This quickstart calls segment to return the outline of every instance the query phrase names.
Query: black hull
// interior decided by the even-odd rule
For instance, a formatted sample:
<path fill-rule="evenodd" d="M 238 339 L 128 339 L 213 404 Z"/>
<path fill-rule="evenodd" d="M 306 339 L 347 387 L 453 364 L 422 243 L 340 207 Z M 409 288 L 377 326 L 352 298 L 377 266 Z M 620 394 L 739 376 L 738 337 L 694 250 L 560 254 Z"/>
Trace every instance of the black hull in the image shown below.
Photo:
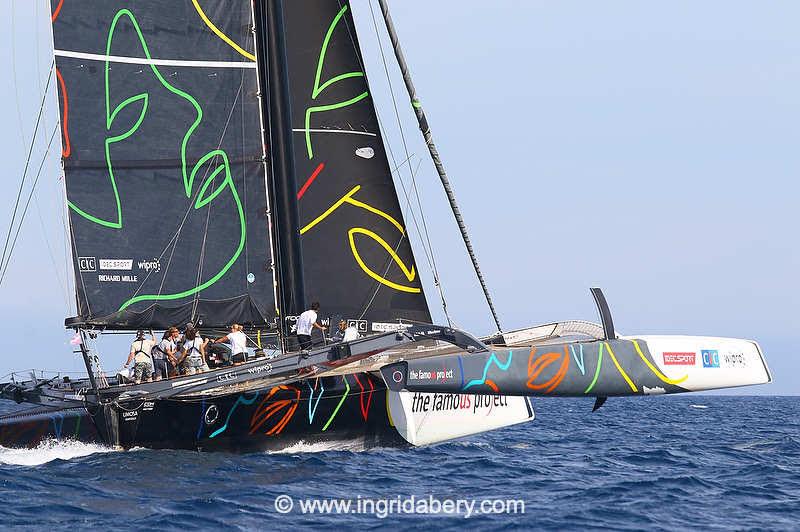
<path fill-rule="evenodd" d="M 0 445 L 7 447 L 34 447 L 47 440 L 75 440 L 124 448 L 183 449 L 209 451 L 245 452 L 282 450 L 301 443 L 310 445 L 323 444 L 328 448 L 367 449 L 375 447 L 405 447 L 410 446 L 393 427 L 387 407 L 387 390 L 381 379 L 365 372 L 343 376 L 315 378 L 249 392 L 195 400 L 164 399 L 151 401 L 133 400 L 91 410 L 81 408 L 39 409 L 0 418 Z"/>
<path fill-rule="evenodd" d="M 73 440 L 88 443 L 102 443 L 102 439 L 98 431 L 93 416 L 84 408 L 65 408 L 61 409 L 45 408 L 36 408 L 0 417 L 0 446 L 21 448 L 34 447 L 45 441 Z"/>

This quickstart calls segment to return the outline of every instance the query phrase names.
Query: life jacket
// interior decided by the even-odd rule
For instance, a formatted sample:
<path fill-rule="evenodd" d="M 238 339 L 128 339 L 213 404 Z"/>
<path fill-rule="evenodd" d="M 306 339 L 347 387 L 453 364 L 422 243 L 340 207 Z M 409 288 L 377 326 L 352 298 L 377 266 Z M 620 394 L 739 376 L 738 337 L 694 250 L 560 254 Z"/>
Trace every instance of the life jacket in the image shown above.
<path fill-rule="evenodd" d="M 187 353 L 187 357 L 192 357 L 193 355 L 193 351 L 196 352 L 196 356 L 202 356 L 202 353 L 198 347 L 197 348 L 196 342 L 197 338 L 194 338 L 196 339 L 189 341 L 191 342 L 191 346 L 189 349 Z"/>
<path fill-rule="evenodd" d="M 155 344 L 151 352 L 151 354 L 154 358 L 158 358 L 159 360 L 168 358 L 168 353 L 167 353 L 162 349 L 160 347 L 160 343 L 156 344 Z M 160 357 L 156 357 L 155 352 L 159 352 L 164 356 Z"/>
<path fill-rule="evenodd" d="M 148 352 L 143 351 L 143 342 L 146 340 L 140 340 L 140 344 L 139 349 L 134 352 L 134 357 L 140 353 L 148 357 L 149 358 L 151 357 L 151 353 L 146 353 Z"/>

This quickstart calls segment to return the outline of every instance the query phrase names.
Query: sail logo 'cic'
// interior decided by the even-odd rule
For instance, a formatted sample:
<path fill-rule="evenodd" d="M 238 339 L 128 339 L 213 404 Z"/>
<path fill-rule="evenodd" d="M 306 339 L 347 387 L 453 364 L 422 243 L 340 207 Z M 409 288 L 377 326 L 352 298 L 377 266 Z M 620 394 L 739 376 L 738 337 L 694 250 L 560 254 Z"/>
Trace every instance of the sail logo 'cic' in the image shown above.
<path fill-rule="evenodd" d="M 192 202 L 192 209 L 197 210 L 207 206 L 227 190 L 235 203 L 239 224 L 238 246 L 222 268 L 204 282 L 174 293 L 138 294 L 122 303 L 118 310 L 121 311 L 138 302 L 151 301 L 176 300 L 201 292 L 215 283 L 226 274 L 240 256 L 245 246 L 246 232 L 246 223 L 243 205 L 234 183 L 227 153 L 220 149 L 214 149 L 206 153 L 190 166 L 187 155 L 187 145 L 203 120 L 203 109 L 195 98 L 167 81 L 156 66 L 152 63 L 147 66 L 158 83 L 167 91 L 190 105 L 194 113 L 194 119 L 180 140 L 180 162 L 184 196 Z M 112 108 L 110 76 L 110 61 L 106 59 L 104 69 L 104 84 L 106 119 L 105 124 L 108 135 L 105 139 L 104 147 L 106 168 L 114 197 L 116 214 L 112 217 L 93 214 L 69 200 L 69 208 L 89 221 L 110 229 L 123 229 L 122 205 L 112 158 L 112 147 L 129 139 L 139 130 L 151 110 L 153 96 L 147 91 L 130 96 Z M 127 19 L 147 61 L 152 61 L 151 53 L 135 16 L 129 9 L 121 9 L 114 17 L 107 36 L 106 55 L 111 56 L 115 33 L 122 19 Z M 113 128 L 119 127 L 123 115 L 136 117 L 132 125 L 115 134 L 111 134 Z M 193 192 L 197 174 L 204 170 L 203 181 L 197 192 Z"/>

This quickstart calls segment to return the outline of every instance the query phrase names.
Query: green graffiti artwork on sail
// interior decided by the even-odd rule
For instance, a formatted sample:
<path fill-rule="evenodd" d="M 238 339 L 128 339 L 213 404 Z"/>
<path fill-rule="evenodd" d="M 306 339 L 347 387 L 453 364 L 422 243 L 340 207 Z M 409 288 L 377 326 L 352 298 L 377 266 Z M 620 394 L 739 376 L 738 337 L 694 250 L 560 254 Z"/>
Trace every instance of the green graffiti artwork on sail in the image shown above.
<path fill-rule="evenodd" d="M 197 294 L 211 286 L 224 276 L 237 260 L 244 249 L 246 236 L 246 224 L 243 206 L 232 178 L 228 156 L 222 149 L 214 149 L 208 152 L 189 168 L 187 161 L 187 145 L 194 132 L 203 121 L 203 111 L 197 100 L 189 94 L 169 83 L 153 63 L 150 51 L 134 14 L 129 9 L 121 9 L 115 16 L 109 30 L 106 47 L 106 55 L 110 56 L 115 32 L 121 19 L 127 18 L 132 26 L 155 78 L 166 90 L 190 103 L 194 110 L 195 118 L 182 138 L 180 149 L 181 169 L 185 196 L 190 199 L 198 172 L 207 164 L 221 163 L 208 174 L 196 196 L 193 206 L 195 210 L 203 208 L 225 191 L 229 191 L 235 203 L 240 224 L 239 246 L 224 266 L 210 278 L 200 284 L 176 293 L 143 294 L 133 297 L 124 302 L 118 310 L 122 311 L 138 302 L 174 300 Z M 95 216 L 68 200 L 69 207 L 84 218 L 105 227 L 119 229 L 123 227 L 122 209 L 111 157 L 111 146 L 129 138 L 139 129 L 147 114 L 150 103 L 150 94 L 145 92 L 129 97 L 112 109 L 109 82 L 110 61 L 106 58 L 105 71 L 106 130 L 110 131 L 119 113 L 130 106 L 139 106 L 139 115 L 132 127 L 123 133 L 105 138 L 105 161 L 116 204 L 116 218 L 106 219 Z M 218 176 L 225 172 L 220 184 L 211 190 Z"/>
<path fill-rule="evenodd" d="M 318 59 L 314 85 L 311 96 L 312 100 L 316 100 L 328 87 L 346 79 L 364 77 L 364 72 L 360 71 L 349 72 L 337 75 L 320 84 L 327 51 L 333 34 L 348 8 L 346 3 L 340 10 L 331 23 L 325 35 Z M 305 114 L 305 131 L 306 145 L 309 161 L 314 157 L 311 134 L 311 118 L 314 113 L 318 113 L 337 110 L 357 103 L 369 96 L 368 91 L 364 91 L 348 100 L 324 105 L 307 107 Z"/>

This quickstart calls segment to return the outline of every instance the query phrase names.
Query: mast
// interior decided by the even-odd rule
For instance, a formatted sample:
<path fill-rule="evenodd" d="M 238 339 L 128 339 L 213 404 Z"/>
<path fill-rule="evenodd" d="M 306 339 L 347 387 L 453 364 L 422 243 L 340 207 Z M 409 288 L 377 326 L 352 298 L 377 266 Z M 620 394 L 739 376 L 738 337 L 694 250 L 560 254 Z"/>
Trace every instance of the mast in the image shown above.
<path fill-rule="evenodd" d="M 99 395 L 99 389 L 95 378 L 93 365 L 90 358 L 88 349 L 86 346 L 86 334 L 83 329 L 79 329 L 78 333 L 80 336 L 80 351 L 86 367 L 89 380 L 94 392 Z"/>
<path fill-rule="evenodd" d="M 254 8 L 259 79 L 259 92 L 268 97 L 268 106 L 262 106 L 263 121 L 269 124 L 269 139 L 264 139 L 270 155 L 271 169 L 268 188 L 271 199 L 273 222 L 273 237 L 276 253 L 273 259 L 277 268 L 279 327 L 285 343 L 290 328 L 285 318 L 296 315 L 305 310 L 305 293 L 299 227 L 299 217 L 296 196 L 297 192 L 291 122 L 291 99 L 287 63 L 283 7 L 283 0 L 254 0 Z"/>
<path fill-rule="evenodd" d="M 489 291 L 481 270 L 453 191 L 436 146 L 433 141 L 431 131 L 421 104 L 417 97 L 415 88 L 399 42 L 399 39 L 391 18 L 386 0 L 378 0 L 398 64 L 401 70 L 405 85 L 417 118 L 418 123 L 448 199 L 452 211 L 459 228 L 462 238 L 467 250 L 487 303 L 499 332 L 503 331 Z"/>

